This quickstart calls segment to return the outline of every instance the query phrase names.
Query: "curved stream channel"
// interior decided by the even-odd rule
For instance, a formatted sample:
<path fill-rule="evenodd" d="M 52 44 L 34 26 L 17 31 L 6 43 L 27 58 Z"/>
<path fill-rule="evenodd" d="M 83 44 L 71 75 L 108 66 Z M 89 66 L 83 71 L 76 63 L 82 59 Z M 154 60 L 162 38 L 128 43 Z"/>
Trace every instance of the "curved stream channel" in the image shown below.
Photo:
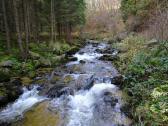
<path fill-rule="evenodd" d="M 117 50 L 106 51 L 110 48 L 108 44 L 104 43 L 89 43 L 84 47 L 80 51 L 73 55 L 78 60 L 72 61 L 58 68 L 56 68 L 48 78 L 48 82 L 41 87 L 35 86 L 28 90 L 29 89 L 24 88 L 24 93 L 14 103 L 9 105 L 4 109 L 0 113 L 0 122 L 11 122 L 12 123 L 8 125 L 16 126 L 131 126 L 131 120 L 120 110 L 124 104 L 124 96 L 122 91 L 117 86 L 113 84 L 113 78 L 119 75 L 118 71 L 112 66 L 111 62 L 107 61 L 99 60 L 102 56 L 106 54 L 113 56 L 117 55 Z M 57 82 L 52 82 L 53 77 L 57 78 Z M 8 124 L 4 123 L 4 126 Z"/>

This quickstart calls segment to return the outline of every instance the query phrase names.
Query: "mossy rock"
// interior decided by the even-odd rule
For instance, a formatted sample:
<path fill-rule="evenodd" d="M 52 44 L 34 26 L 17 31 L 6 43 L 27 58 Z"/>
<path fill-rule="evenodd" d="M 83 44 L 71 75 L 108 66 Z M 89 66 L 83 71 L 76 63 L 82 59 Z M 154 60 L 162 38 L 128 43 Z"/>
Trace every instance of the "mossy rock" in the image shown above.
<path fill-rule="evenodd" d="M 33 82 L 36 84 L 41 85 L 42 85 L 46 83 L 48 81 L 44 78 L 40 79 L 37 80 Z"/>
<path fill-rule="evenodd" d="M 14 64 L 13 61 L 9 60 L 5 61 L 0 62 L 0 67 L 6 67 L 9 68 L 7 67 L 11 68 L 13 65 Z"/>
<path fill-rule="evenodd" d="M 40 61 L 40 66 L 43 67 L 50 67 L 52 65 L 50 59 L 48 59 L 41 57 L 39 61 Z"/>
<path fill-rule="evenodd" d="M 68 83 L 72 81 L 73 79 L 74 78 L 70 75 L 68 75 L 64 77 L 63 81 L 64 83 Z"/>
<path fill-rule="evenodd" d="M 57 75 L 53 76 L 50 80 L 50 83 L 54 84 L 62 78 L 59 76 L 55 76 Z"/>
<path fill-rule="evenodd" d="M 60 63 L 65 57 L 65 55 L 59 55 L 61 56 L 56 56 L 51 58 L 51 62 L 53 66 L 54 63 L 54 65 Z"/>
<path fill-rule="evenodd" d="M 23 121 L 22 123 L 22 121 L 18 121 L 16 125 L 19 125 L 30 126 L 31 123 L 31 126 L 58 126 L 61 120 L 60 119 L 59 115 L 53 112 L 52 112 L 48 109 L 49 103 L 47 102 L 43 102 L 35 106 L 31 109 L 32 110 L 25 113 L 25 117 Z"/>
<path fill-rule="evenodd" d="M 41 55 L 40 57 L 40 54 L 30 51 L 29 52 L 29 53 L 31 57 L 31 58 L 37 60 L 35 59 L 40 59 Z"/>
<path fill-rule="evenodd" d="M 32 79 L 31 79 L 28 77 L 23 77 L 22 79 L 21 77 L 22 84 L 25 86 L 30 85 L 32 83 Z"/>
<path fill-rule="evenodd" d="M 43 75 L 47 73 L 49 73 L 54 69 L 52 68 L 40 68 L 36 71 L 36 75 L 39 75 L 37 76 L 42 75 Z"/>
<path fill-rule="evenodd" d="M 9 81 L 11 76 L 10 75 L 10 74 L 4 71 L 0 70 L 0 82 L 5 82 Z"/>

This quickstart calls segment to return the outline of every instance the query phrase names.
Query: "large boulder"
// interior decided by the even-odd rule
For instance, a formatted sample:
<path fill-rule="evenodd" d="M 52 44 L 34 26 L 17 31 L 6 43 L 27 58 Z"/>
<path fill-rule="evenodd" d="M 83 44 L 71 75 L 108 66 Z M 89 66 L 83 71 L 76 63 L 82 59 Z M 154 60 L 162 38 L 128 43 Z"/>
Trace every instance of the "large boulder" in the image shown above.
<path fill-rule="evenodd" d="M 46 92 L 47 97 L 51 98 L 55 98 L 61 96 L 60 94 L 62 94 L 61 91 L 62 89 L 66 87 L 65 85 L 61 84 L 59 85 L 55 85 L 55 86 L 50 88 L 47 92 L 47 94 Z"/>
<path fill-rule="evenodd" d="M 0 107 L 4 106 L 5 105 L 10 102 L 14 101 L 15 100 L 21 95 L 23 91 L 22 90 L 22 84 L 20 79 L 18 78 L 14 78 L 9 82 L 0 83 Z"/>
<path fill-rule="evenodd" d="M 11 68 L 13 65 L 14 64 L 13 61 L 9 60 L 5 61 L 0 62 L 0 67 L 4 67 Z"/>
<path fill-rule="evenodd" d="M 83 89 L 84 90 L 89 90 L 94 84 L 94 76 L 92 75 L 88 75 L 82 74 L 84 75 L 78 75 L 80 76 L 76 79 L 75 83 L 75 87 L 73 87 L 77 90 Z"/>
<path fill-rule="evenodd" d="M 66 87 L 64 88 L 59 91 L 58 90 L 57 96 L 59 97 L 63 95 L 74 95 L 74 90 L 73 89 L 69 87 Z"/>

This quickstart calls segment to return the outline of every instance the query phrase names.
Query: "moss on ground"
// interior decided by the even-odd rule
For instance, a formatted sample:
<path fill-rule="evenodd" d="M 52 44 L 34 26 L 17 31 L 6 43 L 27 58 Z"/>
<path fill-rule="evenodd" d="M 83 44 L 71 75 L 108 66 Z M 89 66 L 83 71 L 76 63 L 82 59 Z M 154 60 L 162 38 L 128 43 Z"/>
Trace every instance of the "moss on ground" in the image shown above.
<path fill-rule="evenodd" d="M 20 59 L 18 49 L 13 48 L 11 54 L 7 54 L 5 53 L 5 49 L 1 44 L 0 47 L 0 63 L 5 61 L 9 61 L 13 63 L 12 67 L 8 68 L 8 69 L 10 72 L 10 74 L 5 73 L 3 70 L 7 68 L 0 67 L 0 82 L 5 81 L 11 77 L 11 75 L 15 77 L 16 76 L 26 76 L 29 78 L 34 78 L 36 75 L 36 70 L 42 67 L 45 68 L 51 68 L 56 66 L 63 62 L 66 62 L 66 57 L 62 54 L 65 54 L 67 51 L 72 50 L 78 46 L 73 44 L 70 45 L 64 41 L 59 42 L 59 41 L 51 45 L 47 45 L 46 43 L 39 43 L 41 44 L 34 43 L 30 43 L 29 46 L 29 50 L 30 50 L 29 54 L 30 54 L 29 58 L 25 61 L 24 61 Z"/>

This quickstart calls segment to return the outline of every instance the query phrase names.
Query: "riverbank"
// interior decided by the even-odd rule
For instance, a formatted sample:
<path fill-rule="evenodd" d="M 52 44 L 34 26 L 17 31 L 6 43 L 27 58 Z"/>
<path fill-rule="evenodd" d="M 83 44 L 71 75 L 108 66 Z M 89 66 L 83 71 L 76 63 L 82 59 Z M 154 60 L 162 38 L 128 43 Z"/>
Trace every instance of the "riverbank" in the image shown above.
<path fill-rule="evenodd" d="M 14 48 L 12 51 L 13 53 L 9 55 L 4 53 L 5 52 L 2 46 L 0 49 L 0 100 L 0 107 L 1 107 L 14 100 L 17 99 L 22 92 L 22 87 L 24 86 L 28 86 L 35 82 L 36 78 L 50 74 L 53 69 L 57 66 L 61 64 L 71 60 L 76 60 L 71 57 L 68 56 L 68 54 L 73 54 L 77 52 L 80 48 L 82 45 L 80 41 L 81 40 L 76 40 L 74 44 L 68 44 L 64 42 L 58 42 L 52 45 L 48 45 L 45 43 L 38 44 L 32 43 L 30 43 L 29 49 L 30 49 L 29 53 L 29 57 L 26 59 L 21 59 L 19 54 Z M 45 83 L 45 79 L 41 80 L 38 80 L 38 83 L 43 84 L 41 83 Z"/>
<path fill-rule="evenodd" d="M 124 38 L 123 40 L 114 42 L 112 43 L 112 47 L 119 49 L 119 58 L 113 62 L 116 67 L 125 77 L 125 79 L 122 88 L 130 95 L 129 102 L 129 106 L 130 110 L 129 110 L 132 114 L 134 122 L 134 125 L 149 125 L 166 126 L 168 123 L 168 114 L 167 116 L 168 110 L 168 94 L 167 96 L 168 88 L 168 60 L 167 56 L 168 52 L 168 41 L 158 41 L 154 39 L 152 40 L 147 40 L 141 36 L 135 34 L 131 34 Z"/>

